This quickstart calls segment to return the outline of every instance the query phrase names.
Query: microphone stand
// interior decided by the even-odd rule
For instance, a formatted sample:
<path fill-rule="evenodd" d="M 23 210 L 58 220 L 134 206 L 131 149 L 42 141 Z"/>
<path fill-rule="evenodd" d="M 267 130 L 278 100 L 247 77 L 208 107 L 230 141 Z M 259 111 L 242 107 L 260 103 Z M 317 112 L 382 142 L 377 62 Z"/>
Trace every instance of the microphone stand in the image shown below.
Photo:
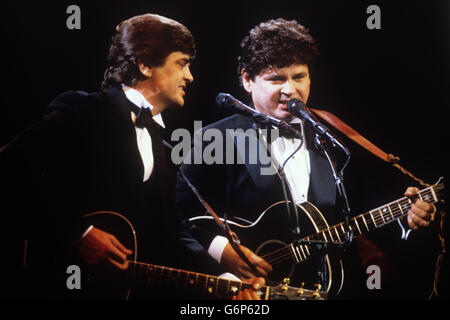
<path fill-rule="evenodd" d="M 340 147 L 344 152 L 346 156 L 346 162 L 338 173 L 336 164 L 331 157 L 326 144 L 326 140 L 322 140 L 320 134 L 316 132 L 314 141 L 316 146 L 326 157 L 330 165 L 337 190 L 340 199 L 339 204 L 341 208 L 344 219 L 344 230 L 345 237 L 344 241 L 338 242 L 330 241 L 310 240 L 298 239 L 294 241 L 296 245 L 306 245 L 314 247 L 320 252 L 328 252 L 335 249 L 347 250 L 353 239 L 353 231 L 351 231 L 349 226 L 350 212 L 349 204 L 343 181 L 343 171 L 347 165 L 350 159 L 350 153 L 343 143 L 336 144 L 331 140 L 332 145 Z M 322 257 L 318 273 L 318 276 L 323 286 L 327 283 L 328 271 L 324 257 Z"/>
<path fill-rule="evenodd" d="M 279 168 L 279 172 L 282 184 L 283 195 L 285 200 L 287 213 L 292 226 L 291 232 L 294 240 L 295 241 L 300 238 L 300 225 L 297 207 L 292 198 L 290 202 L 289 198 L 286 186 L 286 176 L 284 170 L 286 164 L 294 155 L 301 147 L 303 143 L 303 136 L 300 131 L 294 128 L 288 128 L 291 126 L 285 122 L 271 117 L 262 113 L 253 113 L 252 116 L 255 121 L 257 127 L 265 126 L 266 127 L 270 125 L 275 125 L 281 130 L 287 130 L 295 134 L 295 137 L 301 139 L 300 145 L 289 156 Z M 291 213 L 290 203 L 292 203 L 294 211 L 294 216 Z M 277 120 L 276 124 L 274 123 L 273 119 Z"/>
<path fill-rule="evenodd" d="M 341 243 L 335 243 L 344 248 L 345 251 L 351 243 L 353 239 L 353 232 L 350 228 L 349 223 L 351 212 L 344 184 L 343 172 L 349 161 L 351 156 L 350 153 L 346 147 L 341 148 L 344 152 L 346 156 L 346 162 L 338 173 L 337 167 L 335 161 L 331 157 L 325 142 L 321 139 L 319 134 L 316 133 L 314 141 L 317 148 L 323 152 L 329 162 L 337 189 L 338 194 L 340 199 L 339 204 L 344 218 L 344 222 L 345 240 Z M 333 143 L 334 147 L 337 145 Z M 338 146 L 341 147 L 340 143 Z"/>

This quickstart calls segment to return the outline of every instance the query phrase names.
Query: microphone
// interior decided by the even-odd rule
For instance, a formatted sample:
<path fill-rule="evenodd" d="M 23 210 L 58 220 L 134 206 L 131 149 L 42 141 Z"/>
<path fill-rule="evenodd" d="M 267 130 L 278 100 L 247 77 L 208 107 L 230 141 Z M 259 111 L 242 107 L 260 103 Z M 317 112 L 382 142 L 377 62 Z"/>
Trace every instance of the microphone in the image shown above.
<path fill-rule="evenodd" d="M 274 118 L 266 114 L 259 112 L 252 108 L 246 105 L 231 95 L 226 93 L 219 93 L 216 97 L 216 102 L 219 106 L 224 107 L 231 107 L 237 110 L 239 113 L 252 118 L 258 123 L 263 124 L 270 124 L 280 129 L 288 132 L 292 135 L 297 138 L 302 139 L 302 135 L 300 131 L 284 121 Z"/>
<path fill-rule="evenodd" d="M 350 154 L 349 150 L 344 146 L 334 134 L 329 131 L 329 129 L 319 122 L 316 117 L 312 114 L 304 103 L 298 99 L 293 98 L 288 101 L 287 107 L 289 112 L 293 115 L 301 119 L 316 132 L 320 138 L 325 138 L 332 142 L 335 145 L 339 146 L 346 154 Z"/>

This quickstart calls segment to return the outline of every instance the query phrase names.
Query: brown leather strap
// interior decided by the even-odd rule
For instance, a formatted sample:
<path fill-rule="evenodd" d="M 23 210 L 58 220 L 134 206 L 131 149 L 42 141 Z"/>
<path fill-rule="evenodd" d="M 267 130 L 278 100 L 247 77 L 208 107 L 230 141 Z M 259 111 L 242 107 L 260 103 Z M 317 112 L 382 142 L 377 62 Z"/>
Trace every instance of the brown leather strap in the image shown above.
<path fill-rule="evenodd" d="M 323 110 L 311 109 L 311 110 L 334 127 L 340 131 L 345 135 L 369 151 L 381 159 L 390 163 L 392 162 L 397 163 L 400 159 L 391 154 L 386 153 L 368 140 L 362 136 L 360 134 L 334 115 L 331 113 Z"/>
<path fill-rule="evenodd" d="M 310 108 L 314 113 L 338 130 L 364 148 L 384 161 L 390 163 L 395 167 L 405 174 L 409 176 L 417 182 L 423 186 L 430 186 L 429 184 L 420 179 L 415 176 L 410 172 L 398 164 L 400 158 L 389 153 L 389 155 L 361 135 L 337 117 L 331 113 L 323 110 L 314 109 Z"/>

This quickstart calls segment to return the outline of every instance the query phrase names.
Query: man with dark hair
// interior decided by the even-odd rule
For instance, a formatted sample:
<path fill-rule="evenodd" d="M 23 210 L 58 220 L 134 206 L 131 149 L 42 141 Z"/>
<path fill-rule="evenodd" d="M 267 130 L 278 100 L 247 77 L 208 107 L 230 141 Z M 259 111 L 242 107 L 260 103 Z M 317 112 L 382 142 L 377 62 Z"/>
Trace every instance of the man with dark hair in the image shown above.
<path fill-rule="evenodd" d="M 245 140 L 249 145 L 253 143 L 258 147 L 240 150 L 238 141 L 240 134 L 236 134 L 236 129 L 247 131 L 255 128 L 253 119 L 239 114 L 226 118 L 203 128 L 204 132 L 212 128 L 220 131 L 227 141 L 231 141 L 233 152 L 245 160 L 241 162 L 228 163 L 225 158 L 210 165 L 186 161 L 181 168 L 209 203 L 217 212 L 226 213 L 228 220 L 238 216 L 240 224 L 257 223 L 262 212 L 271 205 L 284 200 L 282 180 L 279 170 L 281 165 L 295 150 L 299 149 L 284 166 L 284 174 L 290 199 L 297 204 L 311 202 L 322 211 L 330 226 L 342 221 L 336 202 L 337 192 L 330 167 L 325 157 L 314 147 L 314 132 L 288 111 L 287 104 L 290 99 L 295 98 L 306 104 L 310 93 L 311 80 L 310 72 L 318 53 L 317 45 L 306 29 L 295 20 L 276 19 L 264 22 L 253 28 L 241 43 L 242 52 L 239 58 L 239 74 L 243 88 L 250 95 L 253 107 L 260 112 L 281 120 L 298 125 L 304 139 L 282 136 L 271 138 L 259 134 L 257 130 L 245 136 Z M 240 247 L 252 266 L 248 265 L 233 249 L 226 238 L 217 232 L 207 232 L 200 227 L 197 219 L 192 231 L 212 256 L 231 272 L 240 277 L 262 276 L 266 277 L 274 272 L 275 264 L 285 259 L 268 261 L 269 255 L 261 257 L 248 248 L 245 240 Z M 408 224 L 413 229 L 428 225 L 434 219 L 435 207 L 427 202 L 416 200 L 408 213 Z M 181 179 L 177 185 L 177 204 L 181 214 L 187 214 L 186 219 L 201 215 L 202 211 L 192 194 Z M 274 218 L 275 222 L 263 229 L 262 234 L 276 230 L 292 241 L 291 232 L 296 227 L 289 222 L 284 224 L 288 214 L 284 211 Z M 312 281 L 324 282 L 319 277 L 330 278 L 322 267 L 328 262 L 320 258 L 315 267 L 316 272 Z M 261 157 L 260 149 L 268 150 L 271 160 L 269 164 L 265 163 Z M 268 166 L 276 168 L 274 174 L 263 174 L 261 169 Z M 285 255 L 291 255 L 297 258 L 306 256 L 305 252 L 289 252 Z M 419 189 L 409 187 L 404 195 L 411 196 Z M 256 153 L 256 164 L 249 161 L 251 149 Z M 308 274 L 303 274 L 298 280 L 311 283 Z M 304 233 L 307 227 L 303 225 L 299 227 Z M 203 142 L 203 151 L 209 144 Z M 214 180 L 214 189 L 210 186 Z M 301 233 L 303 237 L 310 234 Z M 223 151 L 224 156 L 229 149 Z M 239 230 L 233 230 L 239 234 Z"/>
<path fill-rule="evenodd" d="M 186 87 L 194 80 L 189 67 L 195 52 L 194 40 L 189 30 L 179 22 L 154 14 L 146 14 L 128 19 L 117 26 L 108 55 L 108 64 L 101 91 L 90 94 L 78 91 L 65 92 L 52 101 L 44 118 L 0 149 L 2 182 L 8 191 L 3 203 L 9 208 L 10 225 L 21 227 L 8 230 L 11 242 L 18 243 L 26 250 L 22 256 L 12 255 L 10 260 L 12 267 L 23 268 L 22 280 L 24 289 L 17 284 L 16 279 L 9 286 L 18 296 L 60 298 L 74 292 L 82 297 L 86 283 L 81 284 L 81 290 L 70 290 L 68 268 L 74 256 L 83 274 L 93 271 L 97 277 L 112 269 L 116 273 L 129 268 L 128 258 L 137 254 L 139 261 L 165 266 L 190 267 L 189 261 L 203 261 L 199 265 L 210 271 L 215 263 L 181 227 L 174 215 L 176 169 L 170 161 L 159 132 L 164 125 L 160 113 L 169 108 L 183 106 Z M 88 220 L 84 214 L 103 212 L 89 217 L 120 217 L 128 234 L 121 234 L 109 224 L 103 225 L 102 219 Z M 183 297 L 182 293 L 158 290 L 148 292 L 145 286 L 143 298 Z M 112 278 L 101 293 L 113 298 L 111 289 L 118 278 Z M 243 296 L 256 298 L 255 292 L 250 290 Z M 255 289 L 265 282 L 260 279 L 255 282 Z M 134 238 L 125 246 L 122 242 Z"/>

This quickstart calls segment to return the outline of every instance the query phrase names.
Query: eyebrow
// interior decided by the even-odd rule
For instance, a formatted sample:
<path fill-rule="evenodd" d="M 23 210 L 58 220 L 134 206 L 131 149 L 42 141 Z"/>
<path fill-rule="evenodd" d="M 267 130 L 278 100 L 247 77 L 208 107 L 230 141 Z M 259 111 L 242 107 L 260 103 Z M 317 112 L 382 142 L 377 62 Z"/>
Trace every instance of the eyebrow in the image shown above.
<path fill-rule="evenodd" d="M 284 75 L 277 74 L 273 74 L 271 75 L 267 75 L 267 79 L 283 79 L 287 77 Z"/>
<path fill-rule="evenodd" d="M 272 80 L 285 79 L 286 77 L 286 75 L 277 74 L 273 74 L 271 75 L 267 75 L 267 79 Z M 298 72 L 293 75 L 292 78 L 296 78 L 303 77 L 307 76 L 307 72 Z"/>

